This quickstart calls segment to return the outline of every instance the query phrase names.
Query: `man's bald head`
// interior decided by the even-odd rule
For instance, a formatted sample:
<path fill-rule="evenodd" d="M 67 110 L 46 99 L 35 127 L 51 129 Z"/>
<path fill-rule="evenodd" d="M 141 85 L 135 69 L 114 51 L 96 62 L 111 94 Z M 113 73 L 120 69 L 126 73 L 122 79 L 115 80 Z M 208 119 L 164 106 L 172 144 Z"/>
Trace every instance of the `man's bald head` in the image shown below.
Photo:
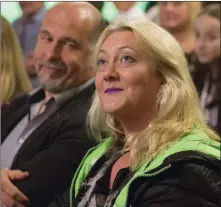
<path fill-rule="evenodd" d="M 56 16 L 61 19 L 63 19 L 64 23 L 68 21 L 66 19 L 73 20 L 73 25 L 71 26 L 75 26 L 75 22 L 77 22 L 83 26 L 87 31 L 93 43 L 96 42 L 99 36 L 103 30 L 105 26 L 105 23 L 103 18 L 101 14 L 96 7 L 95 7 L 91 4 L 87 2 L 64 2 L 58 4 L 52 8 L 47 12 L 46 17 L 46 19 L 48 15 L 54 18 Z"/>
<path fill-rule="evenodd" d="M 36 64 L 36 70 L 39 77 L 41 85 L 48 91 L 52 93 L 58 93 L 82 85 L 93 76 L 92 69 L 92 55 L 93 47 L 103 28 L 104 23 L 101 15 L 97 9 L 92 5 L 88 3 L 71 3 L 65 2 L 57 5 L 47 12 L 43 22 L 39 33 L 35 52 Z"/>

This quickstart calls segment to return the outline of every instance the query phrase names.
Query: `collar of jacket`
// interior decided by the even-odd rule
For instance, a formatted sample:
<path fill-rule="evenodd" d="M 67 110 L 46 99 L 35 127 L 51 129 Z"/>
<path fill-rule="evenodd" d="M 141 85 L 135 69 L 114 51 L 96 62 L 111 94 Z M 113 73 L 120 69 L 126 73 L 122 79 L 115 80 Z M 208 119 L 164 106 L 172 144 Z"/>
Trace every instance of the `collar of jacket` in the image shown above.
<path fill-rule="evenodd" d="M 126 206 L 127 199 L 130 185 L 136 179 L 140 177 L 152 177 L 157 175 L 161 173 L 170 168 L 172 164 L 181 160 L 187 159 L 197 159 L 197 155 L 198 156 L 202 157 L 205 152 L 209 156 L 205 158 L 212 157 L 219 158 L 213 160 L 220 160 L 220 143 L 212 140 L 203 132 L 198 128 L 180 138 L 178 142 L 168 147 L 165 151 L 161 153 L 153 160 L 142 165 L 137 171 L 132 178 L 123 189 L 118 196 L 115 201 L 114 206 Z M 99 159 L 110 149 L 112 142 L 112 138 L 107 138 L 106 140 L 96 147 L 88 151 L 73 178 L 70 190 L 70 207 L 72 207 L 73 196 L 76 197 L 81 186 L 90 171 L 91 168 L 96 162 Z M 188 157 L 186 152 L 194 152 L 194 155 Z M 185 152 L 185 158 L 183 155 Z"/>
<path fill-rule="evenodd" d="M 29 92 L 27 96 L 28 98 L 28 104 L 30 105 L 38 102 L 44 99 L 45 97 L 45 92 L 43 88 L 37 88 L 33 90 L 34 91 Z"/>

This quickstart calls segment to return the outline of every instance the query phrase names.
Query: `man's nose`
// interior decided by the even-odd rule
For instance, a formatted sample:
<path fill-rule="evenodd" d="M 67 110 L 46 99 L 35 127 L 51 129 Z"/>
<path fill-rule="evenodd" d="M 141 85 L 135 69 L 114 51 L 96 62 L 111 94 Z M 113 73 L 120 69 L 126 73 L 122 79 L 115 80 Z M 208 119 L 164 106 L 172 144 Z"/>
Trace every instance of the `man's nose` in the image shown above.
<path fill-rule="evenodd" d="M 48 45 L 47 48 L 44 53 L 48 60 L 55 59 L 60 59 L 61 57 L 61 51 L 62 53 L 61 49 L 62 50 L 60 46 L 56 43 L 52 43 Z"/>

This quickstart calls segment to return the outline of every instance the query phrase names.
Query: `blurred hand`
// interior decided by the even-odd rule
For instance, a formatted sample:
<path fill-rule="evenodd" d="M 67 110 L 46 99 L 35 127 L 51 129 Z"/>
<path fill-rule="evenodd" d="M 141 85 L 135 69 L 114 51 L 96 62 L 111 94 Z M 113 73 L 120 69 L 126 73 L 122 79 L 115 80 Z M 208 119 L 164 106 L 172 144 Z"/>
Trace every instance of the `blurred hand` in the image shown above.
<path fill-rule="evenodd" d="M 11 181 L 14 180 L 23 180 L 29 176 L 29 173 L 27 172 L 23 172 L 19 170 L 13 170 L 3 169 L 1 172 L 1 189 L 2 193 L 1 197 L 1 201 L 3 205 L 3 206 L 10 207 L 19 207 L 28 206 L 29 204 L 29 199 L 14 185 L 13 185 Z"/>

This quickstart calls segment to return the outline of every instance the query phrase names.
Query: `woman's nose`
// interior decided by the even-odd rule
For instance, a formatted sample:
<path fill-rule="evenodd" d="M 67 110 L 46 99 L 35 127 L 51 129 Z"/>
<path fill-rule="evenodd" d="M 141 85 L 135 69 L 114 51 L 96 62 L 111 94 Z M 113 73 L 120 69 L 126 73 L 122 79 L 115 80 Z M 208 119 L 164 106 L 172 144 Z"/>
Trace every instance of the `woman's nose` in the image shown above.
<path fill-rule="evenodd" d="M 112 63 L 108 65 L 105 71 L 104 80 L 107 81 L 114 81 L 119 80 L 119 75 L 117 71 L 116 65 L 113 63 Z"/>

